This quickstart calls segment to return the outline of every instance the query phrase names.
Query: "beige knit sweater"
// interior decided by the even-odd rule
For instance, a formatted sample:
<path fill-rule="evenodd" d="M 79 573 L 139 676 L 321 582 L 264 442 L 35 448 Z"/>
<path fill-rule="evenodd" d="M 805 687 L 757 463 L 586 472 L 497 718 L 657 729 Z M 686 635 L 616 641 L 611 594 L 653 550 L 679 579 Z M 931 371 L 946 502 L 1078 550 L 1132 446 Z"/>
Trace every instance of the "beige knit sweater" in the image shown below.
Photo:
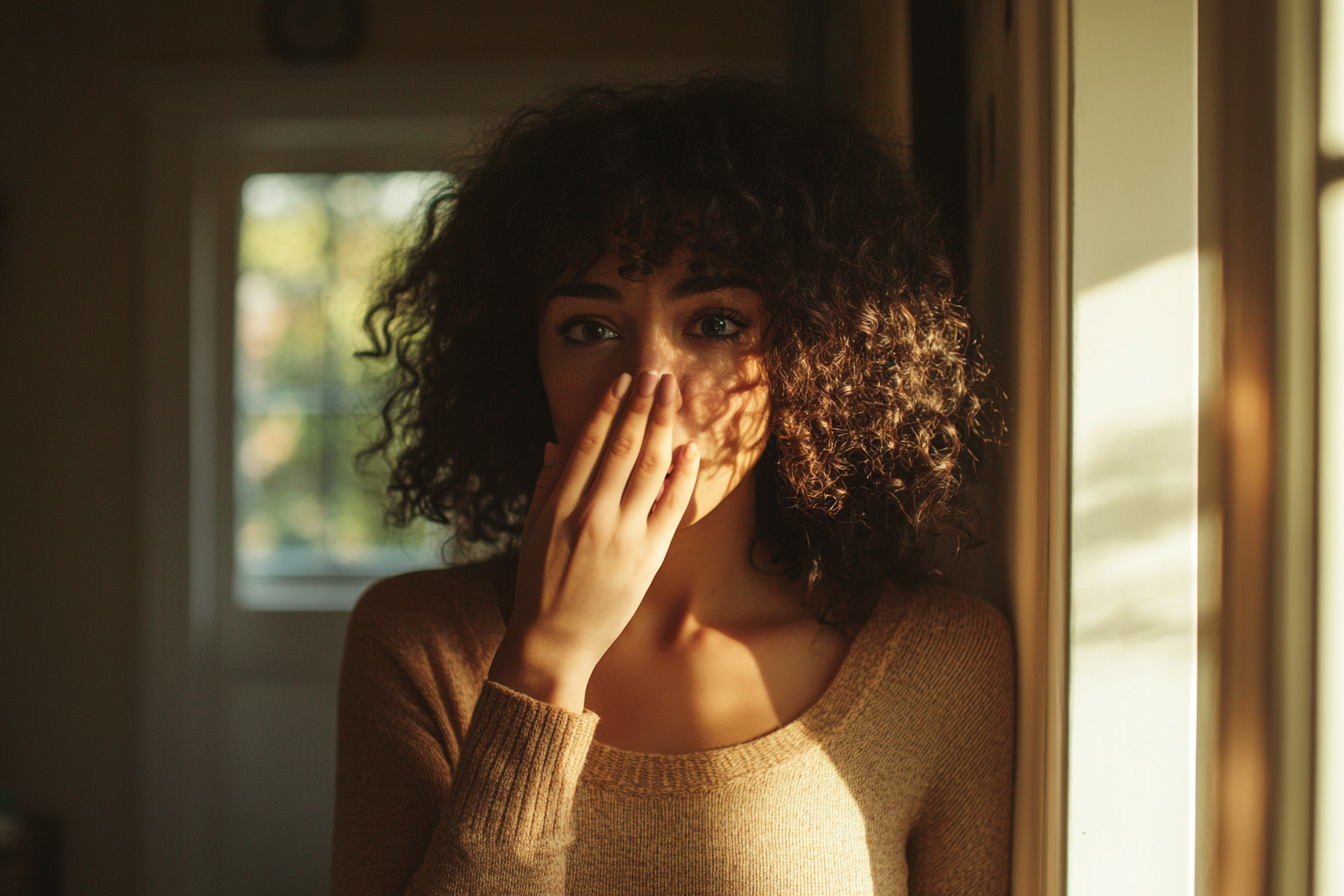
<path fill-rule="evenodd" d="M 513 565 L 506 560 L 397 577 L 377 584 L 363 597 L 350 619 L 341 678 L 333 894 L 458 894 L 526 896 L 597 894 L 848 894 L 989 896 L 1007 892 L 1011 805 L 1014 681 L 1012 642 L 1003 617 L 980 601 L 939 589 L 908 594 L 889 589 L 823 696 L 797 720 L 745 744 L 680 755 L 639 754 L 602 745 L 598 717 L 571 713 L 484 681 L 504 628 L 497 597 L 513 588 Z"/>

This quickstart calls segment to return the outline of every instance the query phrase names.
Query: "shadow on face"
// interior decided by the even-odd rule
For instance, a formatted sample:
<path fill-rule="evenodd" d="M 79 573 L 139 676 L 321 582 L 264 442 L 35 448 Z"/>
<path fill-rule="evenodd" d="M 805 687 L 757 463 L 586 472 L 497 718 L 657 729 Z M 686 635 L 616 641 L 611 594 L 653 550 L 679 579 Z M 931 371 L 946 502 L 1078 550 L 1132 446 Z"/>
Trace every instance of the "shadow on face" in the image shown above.
<path fill-rule="evenodd" d="M 703 518 L 742 482 L 761 456 L 769 436 L 769 392 L 760 344 L 768 318 L 756 284 L 740 277 L 698 274 L 684 257 L 635 280 L 621 275 L 619 256 L 611 253 L 554 289 L 544 302 L 538 325 L 538 358 L 558 440 L 566 453 L 591 416 L 602 394 L 623 373 L 672 373 L 682 397 L 673 431 L 674 448 L 694 440 L 701 453 L 700 475 L 685 523 Z"/>

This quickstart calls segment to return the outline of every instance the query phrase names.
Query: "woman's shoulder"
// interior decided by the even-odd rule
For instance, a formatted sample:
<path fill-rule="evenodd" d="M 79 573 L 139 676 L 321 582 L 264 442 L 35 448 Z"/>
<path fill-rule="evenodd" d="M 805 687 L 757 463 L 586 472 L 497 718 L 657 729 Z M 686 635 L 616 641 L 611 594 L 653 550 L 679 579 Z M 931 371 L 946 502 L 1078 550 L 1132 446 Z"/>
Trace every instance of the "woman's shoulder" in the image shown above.
<path fill-rule="evenodd" d="M 836 736 L 867 767 L 893 770 L 920 767 L 931 772 L 941 767 L 947 750 L 969 743 L 995 742 L 1012 736 L 1016 683 L 1013 637 L 1005 615 L 984 600 L 939 585 L 888 585 L 865 627 L 859 632 L 838 682 Z M 890 774 L 873 774 L 871 781 L 889 781 Z"/>
<path fill-rule="evenodd" d="M 886 648 L 894 653 L 892 662 L 921 677 L 942 679 L 946 686 L 979 688 L 991 683 L 1011 685 L 1015 677 L 1015 651 L 1012 630 L 1004 614 L 985 600 L 938 584 L 927 584 L 915 587 L 889 586 L 871 621 L 883 628 L 881 640 Z"/>
<path fill-rule="evenodd" d="M 903 598 L 911 604 L 915 618 L 930 637 L 954 641 L 984 639 L 994 643 L 1011 642 L 1011 629 L 1003 612 L 983 599 L 940 584 L 926 584 L 908 589 L 895 589 L 898 601 Z"/>
<path fill-rule="evenodd" d="M 502 607 L 511 601 L 516 573 L 516 555 L 500 555 L 486 560 L 444 568 L 409 572 L 376 581 L 363 593 L 352 612 L 348 627 L 351 637 L 373 638 L 390 645 L 399 643 L 452 640 L 467 636 L 476 641 L 496 640 L 503 632 Z"/>
<path fill-rule="evenodd" d="M 432 742 L 449 757 L 460 743 L 504 629 L 497 601 L 502 588 L 512 592 L 508 557 L 480 563 L 405 573 L 376 582 L 360 597 L 347 622 L 340 677 L 341 737 L 359 750 L 372 749 L 381 758 L 410 748 L 433 756 Z"/>

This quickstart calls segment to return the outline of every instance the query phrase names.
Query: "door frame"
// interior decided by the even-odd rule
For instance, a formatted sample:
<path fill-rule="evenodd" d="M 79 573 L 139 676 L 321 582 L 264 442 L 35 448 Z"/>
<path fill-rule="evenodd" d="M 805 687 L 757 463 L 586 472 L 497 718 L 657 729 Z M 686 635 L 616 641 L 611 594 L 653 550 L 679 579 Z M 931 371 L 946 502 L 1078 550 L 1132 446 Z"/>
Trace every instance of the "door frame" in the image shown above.
<path fill-rule="evenodd" d="M 1069 0 L 1005 0 L 967 5 L 970 22 L 971 247 L 972 279 L 970 305 L 998 323 L 1004 387 L 1010 398 L 1006 421 L 1009 438 L 999 485 L 1005 488 L 999 530 L 1006 541 L 1007 601 L 1016 639 L 1018 688 L 1012 882 L 1014 896 L 1062 896 L 1065 890 L 1070 522 L 1071 218 L 1071 5 Z"/>

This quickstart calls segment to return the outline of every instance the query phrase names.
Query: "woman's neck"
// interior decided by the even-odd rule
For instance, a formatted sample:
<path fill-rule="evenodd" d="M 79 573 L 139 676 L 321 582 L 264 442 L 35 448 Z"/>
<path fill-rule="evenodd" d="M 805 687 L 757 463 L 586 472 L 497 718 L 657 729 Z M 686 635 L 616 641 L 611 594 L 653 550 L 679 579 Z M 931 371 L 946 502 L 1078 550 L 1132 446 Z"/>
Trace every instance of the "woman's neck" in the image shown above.
<path fill-rule="evenodd" d="M 756 531 L 754 477 L 748 476 L 708 514 L 693 525 L 677 531 L 662 565 L 630 625 L 648 635 L 663 640 L 686 636 L 703 627 L 730 630 L 773 624 L 803 612 L 801 599 L 803 588 L 802 582 L 790 582 L 782 575 L 760 570 L 752 561 Z"/>

